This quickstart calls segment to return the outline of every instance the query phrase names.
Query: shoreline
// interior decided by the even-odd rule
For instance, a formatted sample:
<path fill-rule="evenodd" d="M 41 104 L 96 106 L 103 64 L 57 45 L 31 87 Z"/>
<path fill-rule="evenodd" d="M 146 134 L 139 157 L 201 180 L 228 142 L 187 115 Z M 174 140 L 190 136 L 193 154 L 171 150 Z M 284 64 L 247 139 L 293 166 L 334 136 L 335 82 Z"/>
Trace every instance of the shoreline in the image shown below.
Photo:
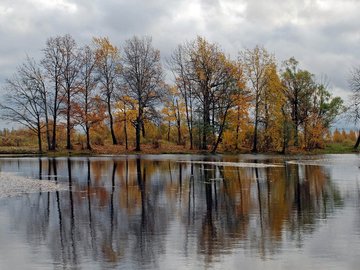
<path fill-rule="evenodd" d="M 332 149 L 331 148 L 317 149 L 310 151 L 295 149 L 289 151 L 285 153 L 277 152 L 260 152 L 254 153 L 249 150 L 233 151 L 218 151 L 214 153 L 209 152 L 211 151 L 183 149 L 156 149 L 146 148 L 141 151 L 127 150 L 117 149 L 99 148 L 92 150 L 68 150 L 62 149 L 55 151 L 45 151 L 41 153 L 33 149 L 20 147 L 15 150 L 13 149 L 8 149 L 0 147 L 0 158 L 23 157 L 66 157 L 89 156 L 89 157 L 100 156 L 135 155 L 210 155 L 250 155 L 272 155 L 285 156 L 308 155 L 338 154 L 358 154 L 359 151 L 352 148 Z"/>

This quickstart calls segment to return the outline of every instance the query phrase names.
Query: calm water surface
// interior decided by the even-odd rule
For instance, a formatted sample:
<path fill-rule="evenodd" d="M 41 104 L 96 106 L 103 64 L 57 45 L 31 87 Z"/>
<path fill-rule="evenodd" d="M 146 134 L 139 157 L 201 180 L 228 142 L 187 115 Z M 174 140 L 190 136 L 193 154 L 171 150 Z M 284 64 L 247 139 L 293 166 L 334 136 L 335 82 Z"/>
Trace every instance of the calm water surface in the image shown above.
<path fill-rule="evenodd" d="M 303 157 L 276 157 L 256 155 L 221 156 L 161 155 L 157 156 L 132 156 L 73 158 L 0 158 L 0 170 L 42 180 L 53 180 L 68 186 L 68 190 L 56 192 L 41 192 L 0 199 L 0 269 L 266 269 L 360 269 L 360 155 L 334 155 Z M 241 167 L 227 166 L 220 162 L 246 163 Z M 268 163 L 276 167 L 266 167 Z"/>

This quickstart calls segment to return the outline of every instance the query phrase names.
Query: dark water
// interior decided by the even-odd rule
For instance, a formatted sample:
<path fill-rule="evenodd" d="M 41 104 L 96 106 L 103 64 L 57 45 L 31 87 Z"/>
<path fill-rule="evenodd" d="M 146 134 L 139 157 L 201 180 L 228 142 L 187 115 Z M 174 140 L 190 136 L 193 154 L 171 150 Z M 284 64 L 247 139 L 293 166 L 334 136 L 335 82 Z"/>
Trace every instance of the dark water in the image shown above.
<path fill-rule="evenodd" d="M 261 269 L 359 269 L 360 261 L 360 168 L 359 155 L 332 155 L 303 158 L 298 157 L 296 162 L 287 162 L 295 157 L 243 156 L 206 156 L 163 155 L 159 156 L 133 156 L 78 158 L 0 158 L 0 172 L 9 172 L 44 180 L 54 180 L 67 185 L 69 190 L 49 193 L 39 192 L 16 197 L 0 199 L 0 269 Z M 235 167 L 194 162 L 202 160 L 211 161 L 256 163 L 256 167 Z M 279 167 L 261 167 L 262 164 L 275 164 Z"/>

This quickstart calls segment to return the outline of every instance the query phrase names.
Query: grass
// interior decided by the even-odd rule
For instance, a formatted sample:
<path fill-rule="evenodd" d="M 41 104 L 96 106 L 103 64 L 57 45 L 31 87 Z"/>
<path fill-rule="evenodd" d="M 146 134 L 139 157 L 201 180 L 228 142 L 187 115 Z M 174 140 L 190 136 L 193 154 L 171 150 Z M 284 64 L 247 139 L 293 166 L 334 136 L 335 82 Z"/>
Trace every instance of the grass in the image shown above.
<path fill-rule="evenodd" d="M 134 154 L 207 154 L 210 152 L 199 150 L 191 150 L 181 145 L 172 144 L 164 141 L 157 147 L 151 144 L 141 144 L 141 152 L 134 151 L 134 147 L 132 145 L 127 151 L 123 145 L 115 145 L 96 146 L 94 145 L 92 150 L 85 150 L 77 146 L 71 151 L 62 148 L 56 151 L 50 151 L 42 153 L 43 156 L 57 157 L 64 156 L 81 156 L 104 155 Z M 294 155 L 299 154 L 335 154 L 354 153 L 358 153 L 358 151 L 353 149 L 353 144 L 350 142 L 346 142 L 342 143 L 328 143 L 324 149 L 316 149 L 311 151 L 307 151 L 296 149 L 291 150 L 290 153 Z M 12 146 L 0 146 L 0 155 L 39 155 L 38 148 L 31 146 L 22 146 L 18 147 Z M 236 154 L 249 153 L 249 149 L 241 149 L 240 151 L 232 152 L 223 152 L 227 154 Z"/>
<path fill-rule="evenodd" d="M 13 154 L 17 154 L 34 155 L 39 154 L 38 149 L 37 147 L 23 146 L 15 147 L 17 146 L 0 146 L 0 154 L 10 155 Z"/>
<path fill-rule="evenodd" d="M 353 144 L 347 142 L 343 143 L 328 143 L 324 149 L 319 149 L 313 151 L 317 154 L 338 154 L 353 153 L 357 153 L 358 151 L 353 148 Z"/>

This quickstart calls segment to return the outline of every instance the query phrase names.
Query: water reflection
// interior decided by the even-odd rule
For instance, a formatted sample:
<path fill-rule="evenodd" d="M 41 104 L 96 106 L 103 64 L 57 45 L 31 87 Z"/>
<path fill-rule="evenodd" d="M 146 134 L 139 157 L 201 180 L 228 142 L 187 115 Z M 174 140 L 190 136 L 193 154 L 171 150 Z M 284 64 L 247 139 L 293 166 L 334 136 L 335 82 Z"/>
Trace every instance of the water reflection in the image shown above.
<path fill-rule="evenodd" d="M 33 194 L 18 198 L 7 199 L 11 209 L 11 221 L 18 230 L 26 230 L 26 242 L 33 247 L 44 245 L 51 255 L 51 260 L 55 267 L 80 267 L 95 263 L 101 268 L 155 268 L 164 267 L 161 261 L 164 256 L 176 256 L 185 265 L 196 257 L 203 266 L 210 266 L 226 255 L 242 250 L 263 260 L 285 251 L 283 247 L 292 244 L 301 249 L 307 235 L 311 235 L 336 209 L 344 207 L 344 200 L 337 186 L 333 182 L 327 167 L 290 164 L 283 163 L 285 167 L 250 168 L 226 167 L 209 164 L 180 163 L 173 159 L 155 159 L 132 156 L 120 158 L 67 158 L 13 159 L 0 161 L 1 171 L 16 171 L 40 179 L 46 179 L 68 183 L 69 191 L 62 192 Z"/>

